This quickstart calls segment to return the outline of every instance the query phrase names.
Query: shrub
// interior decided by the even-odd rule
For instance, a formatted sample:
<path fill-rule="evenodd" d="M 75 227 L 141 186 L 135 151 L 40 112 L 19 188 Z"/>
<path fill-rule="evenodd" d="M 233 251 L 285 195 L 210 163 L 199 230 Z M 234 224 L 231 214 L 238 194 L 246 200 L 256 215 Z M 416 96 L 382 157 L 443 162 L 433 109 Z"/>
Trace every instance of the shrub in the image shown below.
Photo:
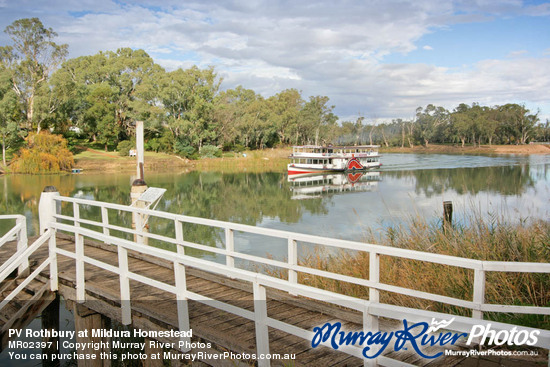
<path fill-rule="evenodd" d="M 218 158 L 222 156 L 222 152 L 218 147 L 211 145 L 205 145 L 200 148 L 200 156 L 204 158 L 214 158 L 218 157 Z"/>
<path fill-rule="evenodd" d="M 45 173 L 54 173 L 69 170 L 74 166 L 74 159 L 72 154 L 67 147 L 67 142 L 61 135 L 53 135 L 46 131 L 36 134 L 32 133 L 25 139 L 26 147 L 21 148 L 19 153 L 15 155 L 11 167 L 13 172 L 20 173 L 34 174 Z"/>
<path fill-rule="evenodd" d="M 134 142 L 129 140 L 125 140 L 118 143 L 117 148 L 117 150 L 120 156 L 128 156 L 131 149 L 135 149 L 135 144 Z"/>
<path fill-rule="evenodd" d="M 190 145 L 189 145 L 185 140 L 179 139 L 174 142 L 174 152 L 179 155 L 185 157 L 189 159 L 198 159 L 195 148 L 194 148 Z"/>

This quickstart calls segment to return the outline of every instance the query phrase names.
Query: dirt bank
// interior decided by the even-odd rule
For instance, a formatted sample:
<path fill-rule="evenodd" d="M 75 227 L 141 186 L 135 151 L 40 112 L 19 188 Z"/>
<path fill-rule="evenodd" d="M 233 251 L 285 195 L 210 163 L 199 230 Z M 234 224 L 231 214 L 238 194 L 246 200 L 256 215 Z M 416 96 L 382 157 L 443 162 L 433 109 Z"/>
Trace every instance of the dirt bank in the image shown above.
<path fill-rule="evenodd" d="M 121 157 L 112 152 L 107 153 L 90 149 L 75 155 L 75 168 L 83 169 L 83 173 L 99 173 L 134 172 L 136 169 L 136 157 Z M 176 170 L 177 172 L 193 169 L 194 163 L 186 159 L 177 156 L 160 153 L 145 152 L 145 172 L 158 171 L 169 171 Z"/>
<path fill-rule="evenodd" d="M 550 145 L 540 144 L 530 144 L 526 145 L 497 145 L 468 146 L 463 147 L 459 146 L 443 145 L 429 145 L 428 147 L 420 146 L 415 146 L 414 148 L 406 147 L 402 148 L 398 147 L 393 147 L 387 148 L 383 147 L 379 148 L 381 153 L 426 153 L 449 154 L 550 154 Z"/>

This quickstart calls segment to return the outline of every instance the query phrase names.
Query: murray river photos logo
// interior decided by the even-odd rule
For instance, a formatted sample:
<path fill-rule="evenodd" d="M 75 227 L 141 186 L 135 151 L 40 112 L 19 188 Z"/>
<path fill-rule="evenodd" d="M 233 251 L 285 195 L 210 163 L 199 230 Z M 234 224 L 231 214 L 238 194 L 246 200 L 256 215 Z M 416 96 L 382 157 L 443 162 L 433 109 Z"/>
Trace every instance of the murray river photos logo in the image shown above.
<path fill-rule="evenodd" d="M 537 343 L 537 336 L 541 332 L 537 330 L 518 330 L 517 326 L 509 330 L 493 330 L 490 323 L 483 325 L 474 325 L 469 334 L 446 331 L 437 331 L 449 327 L 456 318 L 438 321 L 433 318 L 430 325 L 426 322 L 410 323 L 404 318 L 403 323 L 403 329 L 389 332 L 379 331 L 343 331 L 341 322 L 326 323 L 322 326 L 313 328 L 314 335 L 311 342 L 313 349 L 322 343 L 336 350 L 344 346 L 357 346 L 362 347 L 362 355 L 369 359 L 376 358 L 393 345 L 393 351 L 407 350 L 411 348 L 420 356 L 427 359 L 433 359 L 443 355 L 443 351 L 432 354 L 425 354 L 422 349 L 426 347 L 441 346 L 441 347 L 453 345 L 462 338 L 467 338 L 466 344 L 470 345 L 474 341 L 483 344 L 488 343 L 498 345 L 533 345 Z"/>

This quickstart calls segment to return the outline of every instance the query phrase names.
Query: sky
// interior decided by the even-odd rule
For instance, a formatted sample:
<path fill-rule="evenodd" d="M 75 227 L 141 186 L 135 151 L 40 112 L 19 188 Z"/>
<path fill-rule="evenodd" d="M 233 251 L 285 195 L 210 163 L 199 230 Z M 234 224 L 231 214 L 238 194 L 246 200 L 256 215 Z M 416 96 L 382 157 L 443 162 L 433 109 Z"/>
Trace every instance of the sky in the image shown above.
<path fill-rule="evenodd" d="M 304 98 L 317 95 L 328 96 L 340 120 L 354 120 L 360 116 L 372 121 L 414 117 L 416 108 L 431 103 L 452 110 L 461 103 L 491 106 L 512 103 L 523 104 L 543 120 L 550 119 L 550 2 L 511 0 L 417 0 L 413 1 L 375 0 L 270 0 L 222 1 L 196 0 L 133 1 L 91 0 L 0 0 L 0 28 L 3 29 L 17 19 L 36 17 L 59 34 L 55 42 L 68 44 L 70 58 L 125 47 L 143 49 L 168 71 L 180 68 L 213 66 L 223 80 L 221 89 L 230 89 L 240 85 L 268 97 L 288 88 L 300 90 Z M 7 34 L 0 33 L 0 45 L 12 44 Z"/>

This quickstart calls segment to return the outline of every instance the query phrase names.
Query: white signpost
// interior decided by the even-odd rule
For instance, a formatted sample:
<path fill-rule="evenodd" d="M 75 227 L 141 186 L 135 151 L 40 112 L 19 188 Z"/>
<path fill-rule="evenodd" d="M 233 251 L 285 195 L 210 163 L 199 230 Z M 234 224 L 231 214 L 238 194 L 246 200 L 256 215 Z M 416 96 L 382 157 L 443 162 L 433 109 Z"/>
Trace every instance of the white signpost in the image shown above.
<path fill-rule="evenodd" d="M 138 207 L 137 203 L 140 203 L 139 207 L 142 207 L 148 209 L 154 209 L 160 200 L 163 195 L 166 191 L 166 189 L 162 188 L 150 187 L 145 191 L 141 195 L 133 205 Z"/>

